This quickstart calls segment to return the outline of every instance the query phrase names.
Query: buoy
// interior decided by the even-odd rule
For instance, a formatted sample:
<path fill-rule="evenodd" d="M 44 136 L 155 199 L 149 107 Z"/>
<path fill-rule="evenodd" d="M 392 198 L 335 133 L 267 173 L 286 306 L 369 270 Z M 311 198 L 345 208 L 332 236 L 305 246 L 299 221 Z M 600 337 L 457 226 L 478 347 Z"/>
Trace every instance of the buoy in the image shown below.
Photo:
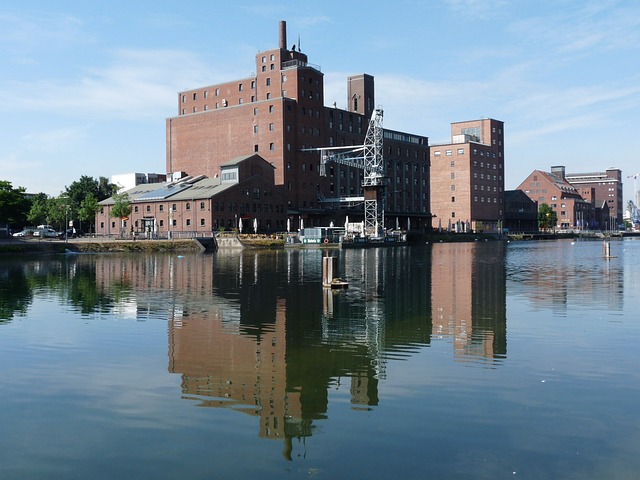
<path fill-rule="evenodd" d="M 323 242 L 326 244 L 330 243 L 329 242 L 328 238 L 325 238 Z"/>

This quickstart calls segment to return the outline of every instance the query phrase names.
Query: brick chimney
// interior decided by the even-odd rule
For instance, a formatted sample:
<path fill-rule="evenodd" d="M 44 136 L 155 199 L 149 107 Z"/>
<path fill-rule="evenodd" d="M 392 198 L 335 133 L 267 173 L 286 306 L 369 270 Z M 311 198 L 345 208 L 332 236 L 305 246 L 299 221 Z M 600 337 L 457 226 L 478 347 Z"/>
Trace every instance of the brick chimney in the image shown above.
<path fill-rule="evenodd" d="M 279 48 L 285 50 L 287 49 L 287 42 L 286 25 L 286 21 L 283 20 L 279 22 Z"/>

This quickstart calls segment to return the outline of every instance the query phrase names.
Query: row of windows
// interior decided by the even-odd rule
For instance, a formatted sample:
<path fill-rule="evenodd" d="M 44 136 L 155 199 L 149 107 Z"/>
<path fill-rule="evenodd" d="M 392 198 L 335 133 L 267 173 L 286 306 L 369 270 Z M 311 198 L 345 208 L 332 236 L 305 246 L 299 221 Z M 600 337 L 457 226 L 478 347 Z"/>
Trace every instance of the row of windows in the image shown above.
<path fill-rule="evenodd" d="M 188 201 L 185 205 L 185 211 L 191 211 L 191 203 Z M 199 203 L 200 210 L 205 210 L 206 206 L 204 201 Z M 159 212 L 164 212 L 164 206 L 165 205 L 161 204 L 157 206 Z M 173 211 L 177 211 L 177 204 L 173 203 L 170 208 Z M 151 212 L 151 205 L 146 205 L 145 210 L 147 213 Z M 134 213 L 139 213 L 139 206 L 135 205 L 134 208 Z M 101 213 L 105 213 L 103 209 L 101 209 Z"/>
<path fill-rule="evenodd" d="M 474 202 L 487 203 L 502 204 L 503 202 L 501 198 L 499 200 L 497 197 L 481 197 L 474 196 Z M 492 198 L 493 198 L 493 202 L 492 199 Z"/>
<path fill-rule="evenodd" d="M 201 218 L 199 223 L 201 227 L 206 227 L 206 222 L 205 218 Z M 136 232 L 140 227 L 139 221 L 135 219 L 134 225 Z M 160 228 L 164 227 L 164 219 L 159 219 L 158 224 Z M 185 219 L 185 226 L 191 226 L 191 219 Z M 170 224 L 174 227 L 178 226 L 177 225 L 177 220 L 173 219 Z M 111 228 L 115 230 L 116 228 L 116 222 L 112 220 L 111 224 Z M 105 226 L 105 222 L 100 222 L 100 229 L 104 230 Z"/>
<path fill-rule="evenodd" d="M 480 169 L 481 168 L 494 169 L 494 170 L 498 169 L 502 170 L 502 164 L 498 163 L 499 164 L 491 163 L 487 162 L 486 164 L 483 162 L 479 162 Z M 474 160 L 473 164 L 474 168 L 478 166 L 478 161 Z"/>
<path fill-rule="evenodd" d="M 451 149 L 448 149 L 444 151 L 446 156 L 451 156 L 453 155 L 453 151 Z M 461 148 L 457 149 L 457 154 L 460 155 L 464 154 L 464 148 Z M 442 152 L 440 150 L 436 150 L 435 152 L 434 150 L 434 156 L 439 157 L 437 156 L 441 156 Z"/>
<path fill-rule="evenodd" d="M 502 175 L 494 175 L 486 174 L 486 178 L 487 180 L 502 181 Z M 483 173 L 478 174 L 477 172 L 474 172 L 474 178 L 476 178 L 485 179 L 485 174 Z M 450 178 L 454 178 L 453 175 L 454 175 L 452 172 L 452 177 Z"/>
<path fill-rule="evenodd" d="M 502 187 L 498 187 L 494 186 L 492 187 L 490 186 L 486 186 L 486 191 L 491 191 L 493 187 L 493 193 L 494 192 L 502 192 Z M 480 190 L 483 191 L 485 190 L 485 185 L 480 185 Z M 474 190 L 478 190 L 478 185 L 476 184 L 474 184 Z"/>
<path fill-rule="evenodd" d="M 227 202 L 215 202 L 214 207 L 214 212 L 223 212 L 228 211 L 228 212 L 251 213 L 285 213 L 285 208 L 283 204 L 261 203 Z"/>

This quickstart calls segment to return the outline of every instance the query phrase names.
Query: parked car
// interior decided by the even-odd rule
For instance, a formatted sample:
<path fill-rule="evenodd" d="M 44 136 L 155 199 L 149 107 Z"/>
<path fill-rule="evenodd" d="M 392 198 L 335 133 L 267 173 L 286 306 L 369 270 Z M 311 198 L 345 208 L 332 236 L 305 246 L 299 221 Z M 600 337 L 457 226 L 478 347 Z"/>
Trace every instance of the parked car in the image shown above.
<path fill-rule="evenodd" d="M 59 238 L 64 239 L 66 234 L 66 238 L 74 238 L 82 236 L 82 232 L 78 232 L 75 228 L 69 228 L 65 231 L 62 231 L 58 233 Z"/>
<path fill-rule="evenodd" d="M 34 231 L 33 235 L 34 237 L 49 238 L 55 238 L 59 235 L 58 234 L 54 229 L 50 228 L 41 228 L 43 229 L 38 229 Z"/>
<path fill-rule="evenodd" d="M 14 237 L 24 237 L 29 236 L 32 232 L 32 230 L 30 230 L 24 229 L 24 230 L 14 233 L 13 234 Z"/>

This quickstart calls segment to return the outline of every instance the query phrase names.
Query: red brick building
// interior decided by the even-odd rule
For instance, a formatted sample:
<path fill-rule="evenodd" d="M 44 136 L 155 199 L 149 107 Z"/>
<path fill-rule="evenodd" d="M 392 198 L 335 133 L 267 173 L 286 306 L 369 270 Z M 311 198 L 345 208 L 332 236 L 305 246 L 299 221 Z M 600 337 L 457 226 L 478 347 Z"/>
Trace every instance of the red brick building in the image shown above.
<path fill-rule="evenodd" d="M 451 143 L 432 145 L 430 153 L 431 163 L 431 210 L 433 214 L 432 227 L 460 231 L 500 231 L 504 218 L 504 122 L 492 119 L 451 123 Z"/>
<path fill-rule="evenodd" d="M 579 190 L 593 191 L 592 203 L 596 206 L 596 219 L 597 223 L 596 227 L 605 230 L 617 229 L 623 225 L 623 209 L 624 211 L 622 173 L 620 169 L 614 168 L 610 168 L 603 172 L 579 173 L 571 173 L 565 174 L 565 178 L 568 182 Z"/>
<path fill-rule="evenodd" d="M 565 229 L 580 228 L 594 228 L 595 218 L 595 205 L 591 200 L 593 196 L 593 192 L 582 191 L 586 197 L 582 197 L 581 192 L 567 181 L 564 176 L 564 167 L 552 167 L 552 172 L 534 170 L 516 189 L 521 190 L 539 206 L 543 204 L 549 205 L 557 214 L 557 224 L 555 228 Z"/>
<path fill-rule="evenodd" d="M 97 235 L 118 236 L 135 234 L 142 237 L 174 237 L 211 236 L 212 232 L 237 228 L 241 218 L 246 232 L 253 232 L 256 223 L 258 232 L 285 231 L 286 227 L 285 195 L 282 187 L 275 185 L 274 167 L 256 154 L 231 160 L 220 166 L 220 170 L 211 178 L 204 176 L 187 176 L 171 182 L 138 185 L 126 191 L 132 206 L 132 212 L 125 221 L 110 216 L 115 202 L 113 197 L 100 202 L 101 209 L 96 216 L 96 231 Z"/>
<path fill-rule="evenodd" d="M 166 169 L 168 173 L 183 172 L 189 175 L 215 175 L 223 164 L 233 158 L 257 153 L 275 167 L 275 184 L 285 190 L 286 214 L 291 221 L 292 228 L 298 228 L 300 218 L 308 226 L 328 225 L 330 221 L 341 225 L 347 214 L 353 221 L 363 214 L 362 204 L 339 202 L 340 198 L 363 195 L 363 169 L 336 163 L 327 165 L 327 176 L 319 176 L 320 155 L 307 149 L 321 147 L 363 145 L 369 121 L 375 109 L 374 77 L 364 74 L 348 77 L 346 109 L 324 106 L 323 74 L 319 66 L 309 63 L 307 55 L 294 46 L 287 48 L 286 22 L 280 22 L 278 48 L 257 53 L 255 60 L 255 76 L 181 92 L 178 96 L 178 115 L 166 120 Z M 397 216 L 414 228 L 428 227 L 431 223 L 428 137 L 389 130 L 384 130 L 384 156 L 388 186 L 381 199 L 385 211 L 387 227 L 395 225 Z"/>

